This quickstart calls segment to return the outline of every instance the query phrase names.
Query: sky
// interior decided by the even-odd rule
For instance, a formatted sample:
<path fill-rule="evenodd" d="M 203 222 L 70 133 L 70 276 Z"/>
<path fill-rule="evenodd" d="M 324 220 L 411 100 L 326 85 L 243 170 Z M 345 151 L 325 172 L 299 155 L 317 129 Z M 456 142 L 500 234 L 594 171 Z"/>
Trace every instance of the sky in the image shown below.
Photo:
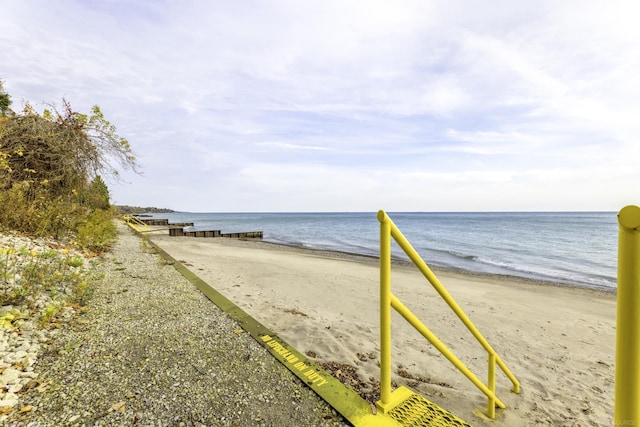
<path fill-rule="evenodd" d="M 529 1 L 277 0 L 252 1 L 166 0 L 0 0 L 0 75 L 17 111 L 28 101 L 39 111 L 66 98 L 75 110 L 88 113 L 96 104 L 136 152 L 142 175 L 122 169 L 120 182 L 107 181 L 114 204 L 163 207 L 181 211 L 208 212 L 491 211 L 618 211 L 625 205 L 640 203 L 640 1 L 533 0 Z"/>

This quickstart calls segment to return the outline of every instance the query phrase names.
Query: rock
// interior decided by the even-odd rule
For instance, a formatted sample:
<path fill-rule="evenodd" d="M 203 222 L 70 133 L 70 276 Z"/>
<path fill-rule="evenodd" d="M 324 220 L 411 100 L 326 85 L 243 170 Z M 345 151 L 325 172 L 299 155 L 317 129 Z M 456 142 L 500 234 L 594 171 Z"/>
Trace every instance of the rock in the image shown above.
<path fill-rule="evenodd" d="M 8 389 L 8 393 L 17 393 L 21 391 L 23 387 L 23 385 L 19 383 L 11 385 L 10 385 Z"/>
<path fill-rule="evenodd" d="M 4 371 L 0 376 L 0 385 L 7 385 L 16 384 L 19 380 L 21 373 L 21 371 L 12 368 L 8 368 L 4 370 Z M 0 406 L 2 406 L 1 403 Z"/>
<path fill-rule="evenodd" d="M 14 310 L 14 306 L 12 305 L 7 305 L 3 306 L 0 306 L 0 316 L 2 316 L 13 311 Z"/>
<path fill-rule="evenodd" d="M 23 348 L 24 348 L 24 346 L 20 346 L 21 350 L 15 351 L 13 357 L 16 362 L 18 362 L 27 357 L 28 354 L 27 353 Z M 29 348 L 28 344 L 27 346 L 27 350 Z"/>
<path fill-rule="evenodd" d="M 0 400 L 0 407 L 7 407 L 12 408 L 18 404 L 19 402 L 18 396 L 14 393 L 6 393 L 2 400 Z"/>
<path fill-rule="evenodd" d="M 39 374 L 35 372 L 31 371 L 26 371 L 21 373 L 21 378 L 25 378 L 31 380 L 39 377 Z"/>

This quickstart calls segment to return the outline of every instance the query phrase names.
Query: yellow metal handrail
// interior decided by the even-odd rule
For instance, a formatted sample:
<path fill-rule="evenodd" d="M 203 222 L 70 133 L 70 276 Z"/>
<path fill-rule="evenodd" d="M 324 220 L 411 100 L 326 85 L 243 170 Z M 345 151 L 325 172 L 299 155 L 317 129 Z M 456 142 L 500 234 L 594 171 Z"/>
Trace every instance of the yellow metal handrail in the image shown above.
<path fill-rule="evenodd" d="M 640 365 L 638 361 L 640 357 L 640 305 L 640 206 L 630 205 L 621 209 L 618 215 L 619 230 L 617 304 L 616 339 L 615 398 L 614 409 L 614 425 L 638 425 L 640 421 L 640 406 L 638 402 L 640 398 Z"/>
<path fill-rule="evenodd" d="M 138 232 L 144 232 L 148 230 L 149 228 L 148 224 L 141 220 L 137 217 L 133 215 L 124 215 L 123 217 L 123 221 L 129 225 L 131 227 Z"/>
<path fill-rule="evenodd" d="M 495 370 L 496 363 L 513 384 L 512 390 L 515 394 L 520 392 L 520 384 L 495 351 L 430 269 L 384 211 L 380 210 L 377 215 L 380 225 L 380 312 L 381 328 L 380 332 L 381 346 L 380 374 L 381 390 L 381 398 L 377 405 L 384 411 L 392 405 L 391 389 L 391 311 L 392 307 L 433 345 L 459 370 L 488 397 L 487 414 L 490 418 L 495 418 L 495 407 L 505 408 L 504 403 L 496 397 Z M 472 372 L 407 308 L 391 292 L 391 237 L 392 237 L 455 313 L 476 339 L 488 353 L 488 381 L 487 386 Z"/>

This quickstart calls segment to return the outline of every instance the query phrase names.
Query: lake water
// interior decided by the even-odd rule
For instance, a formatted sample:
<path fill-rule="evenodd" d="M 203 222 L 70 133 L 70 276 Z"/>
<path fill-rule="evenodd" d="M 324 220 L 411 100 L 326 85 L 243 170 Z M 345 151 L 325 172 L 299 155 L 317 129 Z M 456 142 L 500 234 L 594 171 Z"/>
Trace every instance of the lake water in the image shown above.
<path fill-rule="evenodd" d="M 616 286 L 618 226 L 616 212 L 502 213 L 392 213 L 388 215 L 428 265 L 453 268 L 467 271 L 515 276 L 554 282 L 560 284 L 613 290 Z M 196 229 L 217 229 L 223 232 L 263 231 L 265 241 L 314 248 L 378 256 L 379 252 L 379 224 L 375 212 L 365 213 L 181 213 L 155 214 L 159 218 L 167 218 L 172 222 L 194 222 Z M 407 258 L 398 246 L 392 243 L 392 255 Z"/>

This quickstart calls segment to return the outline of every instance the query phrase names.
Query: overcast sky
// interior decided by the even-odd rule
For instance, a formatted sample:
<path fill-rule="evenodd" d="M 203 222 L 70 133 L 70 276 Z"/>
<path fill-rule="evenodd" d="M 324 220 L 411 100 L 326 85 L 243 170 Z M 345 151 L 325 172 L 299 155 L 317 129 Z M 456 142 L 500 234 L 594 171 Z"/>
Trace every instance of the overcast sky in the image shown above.
<path fill-rule="evenodd" d="M 326 0 L 238 1 L 0 0 L 0 76 L 18 111 L 26 100 L 42 110 L 44 101 L 59 104 L 64 96 L 76 110 L 87 112 L 96 103 L 136 152 L 144 175 L 123 173 L 124 183 L 108 182 L 114 203 L 207 212 L 276 211 L 466 211 L 617 210 L 640 199 L 640 1 L 416 1 Z"/>

